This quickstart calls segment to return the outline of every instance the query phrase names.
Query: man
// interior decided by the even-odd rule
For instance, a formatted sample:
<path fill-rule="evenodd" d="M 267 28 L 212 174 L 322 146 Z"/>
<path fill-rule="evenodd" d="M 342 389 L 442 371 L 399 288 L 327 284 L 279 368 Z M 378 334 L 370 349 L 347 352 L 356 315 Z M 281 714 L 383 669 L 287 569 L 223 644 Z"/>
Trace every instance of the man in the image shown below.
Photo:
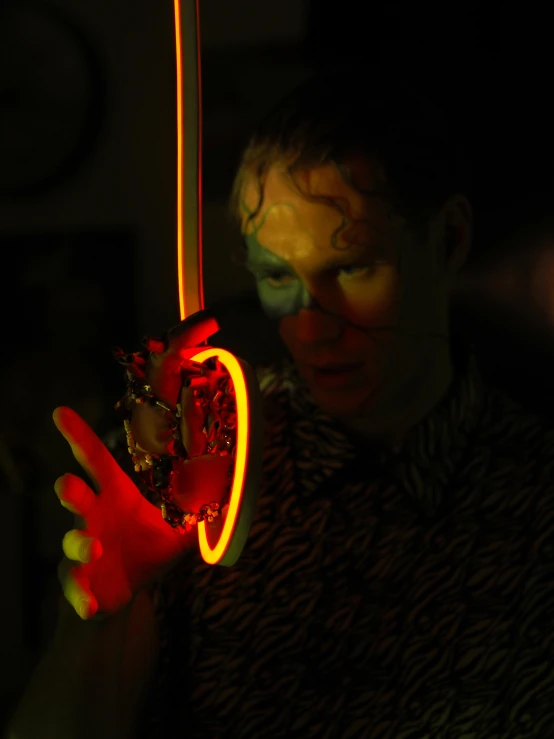
<path fill-rule="evenodd" d="M 185 554 L 155 508 L 146 502 L 82 421 L 68 410 L 58 410 L 56 422 L 101 490 L 98 498 L 77 478 L 61 477 L 55 488 L 64 505 L 85 518 L 85 534 L 75 531 L 67 535 L 62 579 L 67 599 L 86 619 L 97 611 L 114 614 L 138 591 L 128 622 L 112 640 L 124 670 L 110 696 L 121 736 L 252 737 L 431 737 L 549 737 L 554 723 L 554 502 L 552 432 L 500 394 L 484 387 L 468 347 L 451 331 L 449 296 L 470 247 L 472 220 L 463 163 L 446 125 L 430 105 L 405 90 L 341 72 L 304 84 L 265 118 L 243 156 L 231 201 L 245 238 L 247 267 L 254 275 L 262 307 L 275 324 L 292 360 L 259 372 L 267 419 L 264 477 L 257 514 L 244 553 L 234 568 L 210 568 L 189 548 Z M 92 627 L 79 644 L 103 643 L 101 632 L 116 631 L 117 614 L 73 626 Z M 158 617 L 157 627 L 141 586 L 179 560 L 152 591 Z M 89 716 L 101 700 L 89 702 Z"/>

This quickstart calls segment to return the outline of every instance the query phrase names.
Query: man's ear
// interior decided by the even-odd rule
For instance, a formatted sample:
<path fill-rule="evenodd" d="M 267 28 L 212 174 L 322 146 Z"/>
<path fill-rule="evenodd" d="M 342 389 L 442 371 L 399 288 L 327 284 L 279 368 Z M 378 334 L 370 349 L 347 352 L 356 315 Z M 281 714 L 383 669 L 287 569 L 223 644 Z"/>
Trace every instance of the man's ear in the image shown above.
<path fill-rule="evenodd" d="M 452 274 L 456 274 L 465 264 L 471 247 L 473 218 L 471 205 L 464 195 L 454 195 L 447 201 L 441 210 L 443 229 L 443 243 L 444 247 L 443 262 L 446 270 Z"/>
<path fill-rule="evenodd" d="M 460 235 L 458 227 L 452 223 L 447 221 L 444 226 L 444 236 L 443 240 L 444 246 L 444 262 L 446 267 L 449 268 L 451 264 L 455 269 L 458 265 L 459 255 L 459 245 Z"/>

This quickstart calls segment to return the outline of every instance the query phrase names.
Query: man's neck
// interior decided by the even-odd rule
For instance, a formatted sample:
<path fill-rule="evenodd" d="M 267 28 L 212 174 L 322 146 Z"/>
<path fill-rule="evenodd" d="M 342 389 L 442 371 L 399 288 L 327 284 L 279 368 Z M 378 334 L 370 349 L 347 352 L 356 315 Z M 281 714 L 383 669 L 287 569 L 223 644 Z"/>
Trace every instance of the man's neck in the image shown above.
<path fill-rule="evenodd" d="M 427 416 L 446 395 L 453 379 L 453 368 L 449 350 L 446 347 L 444 352 L 434 356 L 431 361 L 423 364 L 409 382 L 404 384 L 402 388 L 395 392 L 391 403 L 391 396 L 381 409 L 371 409 L 370 415 L 353 418 L 337 418 L 338 424 L 353 441 L 365 445 L 369 444 L 378 448 L 393 449 L 398 446 L 409 431 Z"/>

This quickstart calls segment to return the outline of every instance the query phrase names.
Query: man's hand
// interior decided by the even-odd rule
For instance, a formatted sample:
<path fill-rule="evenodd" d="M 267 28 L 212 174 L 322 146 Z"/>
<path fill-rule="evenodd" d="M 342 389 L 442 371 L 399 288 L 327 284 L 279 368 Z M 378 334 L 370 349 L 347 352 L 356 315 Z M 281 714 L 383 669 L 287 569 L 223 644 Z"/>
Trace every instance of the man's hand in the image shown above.
<path fill-rule="evenodd" d="M 197 538 L 196 530 L 182 534 L 172 528 L 163 520 L 159 509 L 146 500 L 133 482 L 122 470 L 102 442 L 84 421 L 72 409 L 61 407 L 54 412 L 54 422 L 71 447 L 73 454 L 94 485 L 96 493 L 80 477 L 66 473 L 55 482 L 55 490 L 63 506 L 75 514 L 75 528 L 66 534 L 63 541 L 64 558 L 57 570 L 65 597 L 82 619 L 89 619 L 98 612 L 112 614 L 124 607 L 138 591 L 168 570 L 190 546 L 196 546 Z"/>

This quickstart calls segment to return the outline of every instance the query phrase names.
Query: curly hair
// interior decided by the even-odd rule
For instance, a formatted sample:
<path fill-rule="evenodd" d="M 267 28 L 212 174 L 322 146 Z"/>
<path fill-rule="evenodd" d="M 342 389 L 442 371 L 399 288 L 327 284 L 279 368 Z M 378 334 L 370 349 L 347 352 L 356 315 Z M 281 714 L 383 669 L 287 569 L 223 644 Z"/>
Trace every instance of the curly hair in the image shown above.
<path fill-rule="evenodd" d="M 242 199 L 245 184 L 254 178 L 258 189 L 258 205 L 248 216 L 247 223 L 258 215 L 264 198 L 264 179 L 269 168 L 276 164 L 282 165 L 296 189 L 301 191 L 294 174 L 302 170 L 331 163 L 336 166 L 345 182 L 364 195 L 388 199 L 393 210 L 417 230 L 425 228 L 431 217 L 452 194 L 470 195 L 470 169 L 467 157 L 461 148 L 461 136 L 456 135 L 455 118 L 449 115 L 446 108 L 418 89 L 418 85 L 401 76 L 395 78 L 356 63 L 321 71 L 299 86 L 277 104 L 259 123 L 243 152 L 231 192 L 229 207 L 231 217 L 241 225 L 244 219 L 245 206 Z M 365 191 L 354 178 L 351 165 L 355 158 L 378 164 L 384 176 L 379 191 Z M 332 198 L 301 193 L 308 199 L 324 201 L 341 211 L 344 220 L 335 235 L 346 226 L 348 220 L 339 203 Z"/>

